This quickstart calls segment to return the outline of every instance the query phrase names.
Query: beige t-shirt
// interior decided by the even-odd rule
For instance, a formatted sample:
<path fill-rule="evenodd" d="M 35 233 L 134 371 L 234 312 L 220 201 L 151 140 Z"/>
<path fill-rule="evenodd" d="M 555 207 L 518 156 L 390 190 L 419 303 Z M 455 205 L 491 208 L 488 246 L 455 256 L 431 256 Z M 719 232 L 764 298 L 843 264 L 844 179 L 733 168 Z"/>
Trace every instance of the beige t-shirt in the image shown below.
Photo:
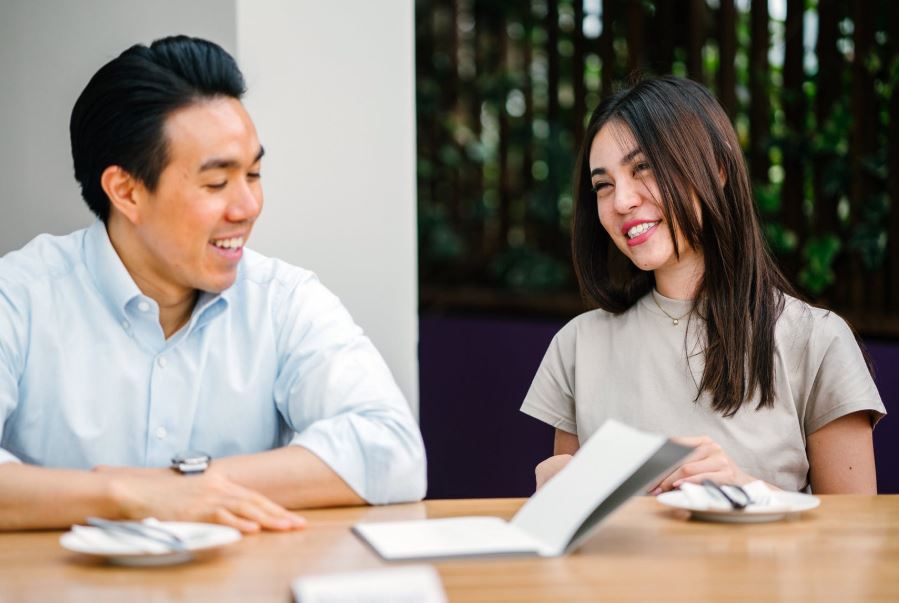
<path fill-rule="evenodd" d="M 758 396 L 729 419 L 711 410 L 710 397 L 706 391 L 694 402 L 703 370 L 702 345 L 704 322 L 693 313 L 676 324 L 660 310 L 649 294 L 620 316 L 596 309 L 574 318 L 553 338 L 520 410 L 561 430 L 575 434 L 582 443 L 608 419 L 615 419 L 635 427 L 669 436 L 710 436 L 746 473 L 787 490 L 800 491 L 809 487 L 806 437 L 833 420 L 856 411 L 869 410 L 876 422 L 886 411 L 851 330 L 841 317 L 789 297 L 776 327 L 775 390 L 774 407 L 757 410 Z M 672 317 L 681 317 L 690 310 L 691 302 L 665 298 L 656 293 L 656 300 Z"/>

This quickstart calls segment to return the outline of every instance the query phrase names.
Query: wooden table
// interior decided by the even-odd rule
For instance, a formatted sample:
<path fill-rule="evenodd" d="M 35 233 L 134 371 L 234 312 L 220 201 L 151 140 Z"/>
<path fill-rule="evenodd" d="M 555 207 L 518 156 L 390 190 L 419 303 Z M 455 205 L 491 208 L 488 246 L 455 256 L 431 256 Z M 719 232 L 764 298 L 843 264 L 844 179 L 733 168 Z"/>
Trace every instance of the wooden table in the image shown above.
<path fill-rule="evenodd" d="M 649 497 L 634 498 L 602 525 L 599 530 L 576 554 L 555 559 L 519 558 L 468 559 L 435 563 L 450 601 L 776 601 L 899 601 L 899 496 L 824 496 L 821 507 L 794 520 L 754 525 L 723 525 L 687 520 L 685 514 L 665 508 Z M 303 575 L 381 567 L 386 565 L 347 529 L 355 521 L 485 514 L 511 517 L 522 500 L 460 500 L 383 507 L 308 511 L 310 527 L 301 533 L 253 535 L 206 561 L 165 568 L 122 568 L 100 565 L 63 550 L 58 543 L 60 531 L 0 534 L 0 602 L 24 601 L 117 602 L 233 601 L 290 602 L 290 580 Z"/>

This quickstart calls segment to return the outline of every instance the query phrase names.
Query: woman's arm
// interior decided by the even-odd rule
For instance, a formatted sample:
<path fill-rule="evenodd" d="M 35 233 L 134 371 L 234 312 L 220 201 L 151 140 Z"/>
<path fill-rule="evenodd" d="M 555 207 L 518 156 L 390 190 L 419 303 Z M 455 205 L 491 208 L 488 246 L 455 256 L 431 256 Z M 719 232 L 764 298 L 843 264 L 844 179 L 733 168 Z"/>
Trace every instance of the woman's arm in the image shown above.
<path fill-rule="evenodd" d="M 539 489 L 548 481 L 566 466 L 571 459 L 573 454 L 579 449 L 579 441 L 577 435 L 558 429 L 556 429 L 554 439 L 554 456 L 550 457 L 538 464 L 535 470 L 536 484 L 536 488 Z"/>
<path fill-rule="evenodd" d="M 839 418 L 827 424 L 807 437 L 807 452 L 810 468 L 810 480 L 813 494 L 877 494 L 875 464 L 873 446 L 871 416 L 868 411 L 859 411 Z"/>
<path fill-rule="evenodd" d="M 556 429 L 554 439 L 554 455 L 574 455 L 579 449 L 579 443 L 578 436 L 574 434 L 558 429 Z"/>

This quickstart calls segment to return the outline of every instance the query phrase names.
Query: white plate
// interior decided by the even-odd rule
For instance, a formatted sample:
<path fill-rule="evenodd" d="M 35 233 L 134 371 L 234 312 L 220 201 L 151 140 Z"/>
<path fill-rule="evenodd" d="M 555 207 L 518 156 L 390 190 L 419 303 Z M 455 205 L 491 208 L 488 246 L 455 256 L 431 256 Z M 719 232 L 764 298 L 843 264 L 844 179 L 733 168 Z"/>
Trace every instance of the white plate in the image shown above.
<path fill-rule="evenodd" d="M 188 552 L 173 551 L 164 545 L 150 541 L 139 536 L 102 530 L 98 527 L 74 525 L 71 530 L 60 537 L 60 545 L 73 552 L 105 559 L 110 563 L 119 565 L 142 566 L 167 565 L 187 562 L 210 553 L 226 545 L 239 541 L 242 537 L 240 532 L 233 528 L 216 524 L 181 522 L 154 522 L 159 526 L 168 530 L 177 535 L 184 541 Z"/>
<path fill-rule="evenodd" d="M 743 510 L 724 510 L 710 509 L 693 504 L 683 492 L 674 490 L 657 495 L 656 500 L 665 505 L 690 511 L 693 518 L 701 520 L 711 521 L 741 523 L 754 523 L 776 521 L 784 518 L 789 514 L 810 510 L 820 505 L 820 499 L 814 496 L 802 493 L 777 491 L 776 496 L 778 506 L 751 506 Z"/>

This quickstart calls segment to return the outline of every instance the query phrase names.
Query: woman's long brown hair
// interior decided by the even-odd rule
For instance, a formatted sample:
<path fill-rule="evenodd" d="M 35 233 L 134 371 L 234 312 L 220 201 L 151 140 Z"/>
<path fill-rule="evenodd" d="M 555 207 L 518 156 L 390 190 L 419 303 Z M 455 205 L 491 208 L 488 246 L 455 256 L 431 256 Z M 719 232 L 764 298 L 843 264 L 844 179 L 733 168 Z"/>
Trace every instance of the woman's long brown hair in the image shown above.
<path fill-rule="evenodd" d="M 689 80 L 669 76 L 648 79 L 606 98 L 593 112 L 576 162 L 572 243 L 575 269 L 583 296 L 602 309 L 618 314 L 627 310 L 654 287 L 654 274 L 637 269 L 617 248 L 599 221 L 596 195 L 591 190 L 589 155 L 593 139 L 607 122 L 616 122 L 627 126 L 650 165 L 661 197 L 658 201 L 674 243 L 675 255 L 680 258 L 675 228 L 680 230 L 687 245 L 702 251 L 705 270 L 696 292 L 695 309 L 705 321 L 704 371 L 696 398 L 705 390 L 711 395 L 713 410 L 731 417 L 758 392 L 760 408 L 774 405 L 775 325 L 784 307 L 784 293 L 794 292 L 773 261 L 761 232 L 745 163 L 734 129 L 722 107 L 704 87 Z M 694 196 L 699 199 L 700 215 L 694 210 Z"/>

